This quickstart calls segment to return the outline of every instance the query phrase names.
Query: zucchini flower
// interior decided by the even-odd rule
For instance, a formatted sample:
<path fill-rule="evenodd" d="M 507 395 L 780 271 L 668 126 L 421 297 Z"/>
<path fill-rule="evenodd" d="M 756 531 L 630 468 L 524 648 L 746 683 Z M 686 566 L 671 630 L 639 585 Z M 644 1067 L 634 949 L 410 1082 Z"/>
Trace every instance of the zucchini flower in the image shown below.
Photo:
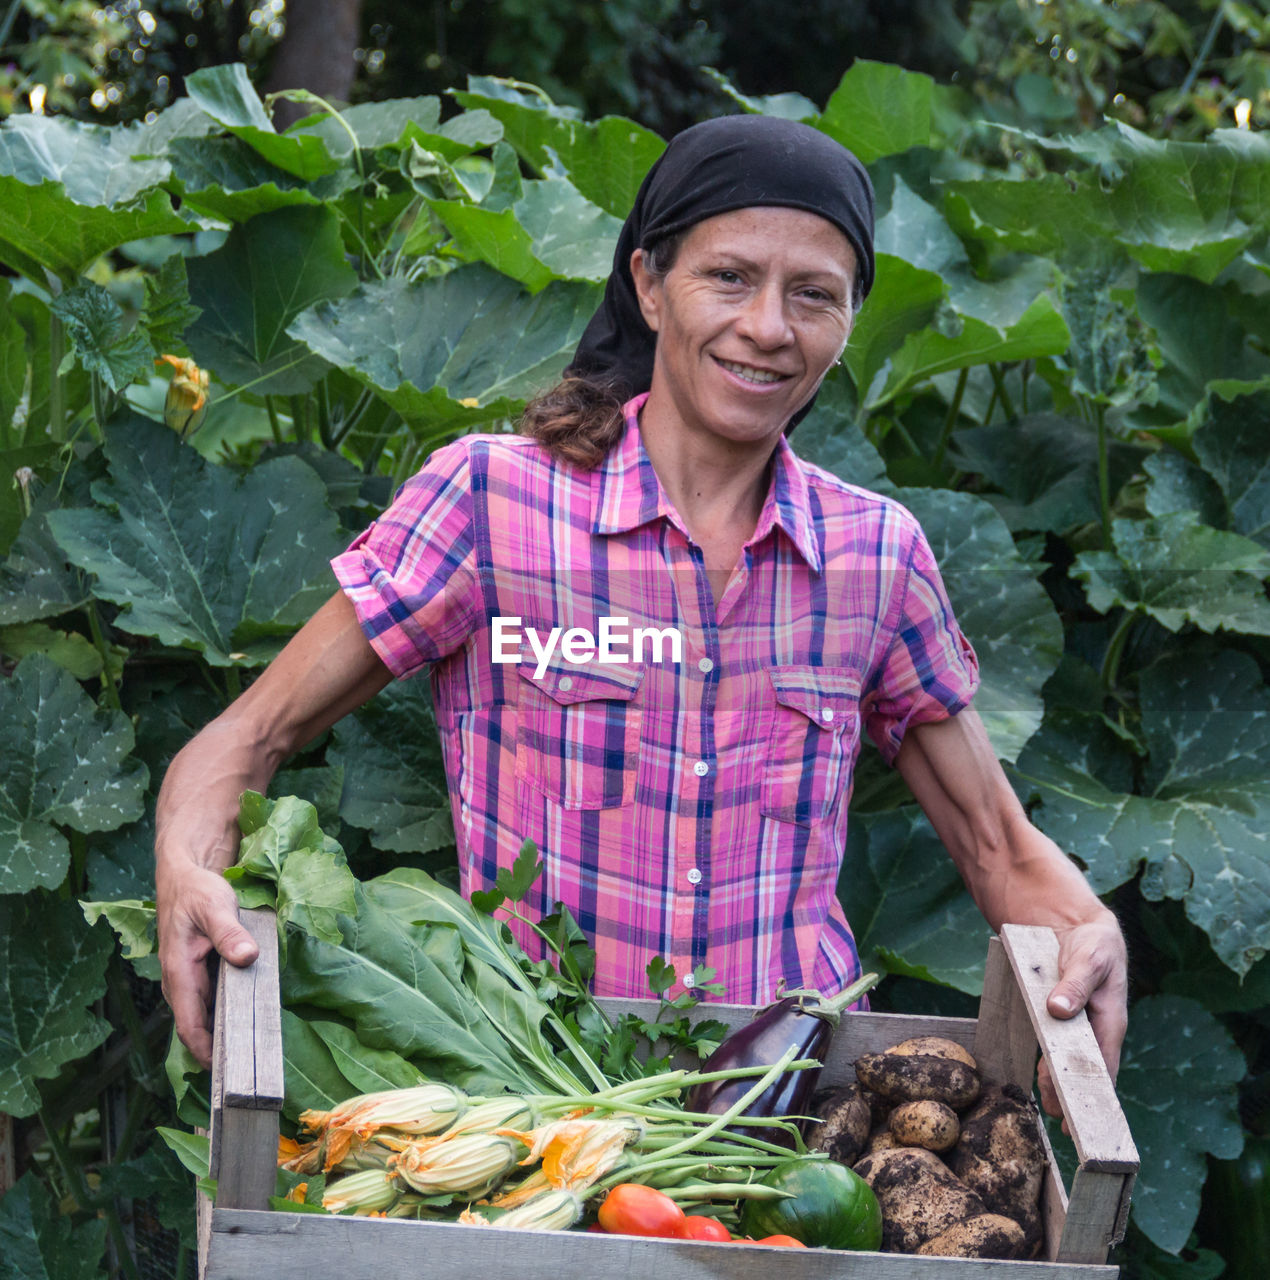
<path fill-rule="evenodd" d="M 539 1167 L 519 1182 L 500 1191 L 488 1200 L 479 1202 L 496 1208 L 511 1209 L 545 1192 L 553 1189 L 545 1173 Z"/>
<path fill-rule="evenodd" d="M 300 1123 L 312 1132 L 319 1134 L 345 1130 L 364 1139 L 369 1138 L 379 1129 L 385 1128 L 412 1135 L 436 1133 L 450 1126 L 463 1110 L 465 1101 L 459 1091 L 441 1084 L 424 1084 L 416 1087 L 358 1095 L 343 1102 L 329 1112 L 307 1110 L 299 1115 Z"/>
<path fill-rule="evenodd" d="M 582 1204 L 577 1194 L 567 1190 L 548 1190 L 535 1196 L 519 1206 L 509 1210 L 491 1221 L 481 1214 L 466 1209 L 457 1220 L 466 1225 L 490 1225 L 495 1227 L 528 1230 L 566 1230 L 574 1225 L 581 1216 Z"/>
<path fill-rule="evenodd" d="M 366 1170 L 347 1175 L 328 1184 L 323 1195 L 323 1208 L 332 1213 L 339 1213 L 351 1208 L 358 1216 L 386 1210 L 398 1201 L 400 1191 L 391 1175 L 381 1170 Z"/>
<path fill-rule="evenodd" d="M 502 1130 L 504 1134 L 517 1137 L 531 1149 L 522 1165 L 541 1157 L 543 1172 L 551 1185 L 558 1189 L 579 1190 L 587 1187 L 618 1164 L 627 1145 L 643 1137 L 643 1125 L 635 1117 L 617 1115 L 604 1118 L 567 1118 L 553 1122 L 526 1133 Z"/>
<path fill-rule="evenodd" d="M 198 429 L 206 413 L 208 401 L 209 375 L 192 360 L 165 353 L 155 361 L 156 365 L 166 362 L 175 369 L 165 400 L 164 419 L 169 427 L 179 432 L 182 438 Z"/>
<path fill-rule="evenodd" d="M 442 1136 L 443 1141 L 461 1133 L 492 1132 L 504 1128 L 516 1130 L 533 1123 L 534 1113 L 530 1104 L 522 1098 L 510 1094 L 502 1097 L 488 1099 L 468 1107 L 461 1116 Z"/>
<path fill-rule="evenodd" d="M 412 1145 L 395 1157 L 395 1170 L 399 1177 L 417 1191 L 425 1195 L 441 1193 L 465 1193 L 475 1198 L 487 1193 L 515 1168 L 523 1146 L 512 1138 L 473 1132 L 439 1142 Z"/>

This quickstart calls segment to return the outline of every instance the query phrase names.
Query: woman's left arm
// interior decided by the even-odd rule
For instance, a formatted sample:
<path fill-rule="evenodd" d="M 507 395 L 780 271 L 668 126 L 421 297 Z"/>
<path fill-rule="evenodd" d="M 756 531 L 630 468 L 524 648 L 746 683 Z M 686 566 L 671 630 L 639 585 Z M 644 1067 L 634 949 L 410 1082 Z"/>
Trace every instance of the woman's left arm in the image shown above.
<path fill-rule="evenodd" d="M 1049 925 L 1058 936 L 1060 980 L 1047 997 L 1050 1014 L 1065 1019 L 1085 1007 L 1111 1077 L 1115 1079 L 1127 1022 L 1127 958 L 1123 938 L 1114 914 L 1093 893 L 1080 869 L 1050 839 L 1031 824 L 1003 772 L 976 711 L 970 706 L 949 719 L 909 727 L 895 763 L 958 867 L 977 905 L 995 930 L 1005 923 Z M 1044 1066 L 1039 1079 L 1046 1110 L 1058 1115 L 1056 1096 Z"/>

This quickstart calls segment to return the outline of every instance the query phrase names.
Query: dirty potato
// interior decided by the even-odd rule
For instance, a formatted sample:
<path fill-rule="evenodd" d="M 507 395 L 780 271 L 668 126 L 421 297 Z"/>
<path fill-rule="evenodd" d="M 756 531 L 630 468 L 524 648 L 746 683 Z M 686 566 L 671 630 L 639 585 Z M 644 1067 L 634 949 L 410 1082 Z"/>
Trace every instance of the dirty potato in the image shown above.
<path fill-rule="evenodd" d="M 929 1099 L 941 1102 L 955 1110 L 960 1110 L 971 1104 L 980 1094 L 980 1082 L 978 1072 L 959 1060 L 928 1054 L 889 1053 L 860 1055 L 855 1065 L 857 1079 L 865 1086 L 894 1103 Z"/>
<path fill-rule="evenodd" d="M 898 1104 L 889 1116 L 889 1128 L 898 1143 L 903 1146 L 924 1148 L 936 1152 L 946 1152 L 956 1144 L 960 1130 L 957 1114 L 944 1103 L 928 1100 L 921 1100 Z"/>
<path fill-rule="evenodd" d="M 870 1184 L 879 1202 L 883 1219 L 883 1251 L 913 1253 L 925 1242 L 936 1237 L 955 1224 L 986 1212 L 982 1200 L 954 1175 L 938 1156 L 922 1148 L 897 1148 L 868 1153 L 854 1166 L 855 1172 Z"/>
<path fill-rule="evenodd" d="M 1025 1237 L 1022 1229 L 1013 1219 L 997 1214 L 980 1214 L 956 1224 L 920 1246 L 917 1251 L 918 1255 L 994 1259 L 1018 1259 L 1024 1257 Z"/>
<path fill-rule="evenodd" d="M 1018 1221 L 1026 1237 L 1026 1252 L 1020 1256 L 1031 1257 L 1040 1244 L 1042 1234 L 1039 1201 L 1047 1161 L 1039 1134 L 1036 1106 L 1016 1085 L 1006 1085 L 988 1087 L 975 1107 L 962 1118 L 960 1138 L 947 1157 L 951 1169 L 978 1194 L 991 1211 Z"/>
<path fill-rule="evenodd" d="M 921 1036 L 908 1039 L 891 1048 L 887 1052 L 904 1056 L 927 1056 L 938 1057 L 961 1062 L 977 1074 L 978 1070 L 977 1062 L 969 1051 L 959 1044 L 944 1037 L 930 1036 Z"/>
<path fill-rule="evenodd" d="M 811 1115 L 820 1122 L 809 1127 L 808 1141 L 809 1149 L 823 1151 L 839 1162 L 849 1165 L 854 1163 L 865 1149 L 871 1128 L 871 1109 L 861 1087 L 856 1083 L 819 1090 L 811 1099 Z"/>

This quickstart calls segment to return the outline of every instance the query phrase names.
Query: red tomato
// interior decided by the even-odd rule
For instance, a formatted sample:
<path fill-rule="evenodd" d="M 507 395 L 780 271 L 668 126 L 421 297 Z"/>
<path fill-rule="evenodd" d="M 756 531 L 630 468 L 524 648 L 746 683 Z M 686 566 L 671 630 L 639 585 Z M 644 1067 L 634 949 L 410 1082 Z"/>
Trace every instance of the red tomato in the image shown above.
<path fill-rule="evenodd" d="M 776 1234 L 757 1239 L 755 1243 L 773 1246 L 807 1248 L 803 1242 L 787 1234 Z"/>
<path fill-rule="evenodd" d="M 684 1212 L 675 1201 L 656 1189 L 634 1183 L 625 1183 L 612 1187 L 598 1210 L 599 1224 L 609 1233 L 656 1237 L 675 1237 L 686 1218 Z"/>
<path fill-rule="evenodd" d="M 715 1242 L 727 1242 L 731 1240 L 731 1234 L 725 1225 L 716 1219 L 701 1215 L 687 1215 L 677 1233 L 679 1238 Z"/>

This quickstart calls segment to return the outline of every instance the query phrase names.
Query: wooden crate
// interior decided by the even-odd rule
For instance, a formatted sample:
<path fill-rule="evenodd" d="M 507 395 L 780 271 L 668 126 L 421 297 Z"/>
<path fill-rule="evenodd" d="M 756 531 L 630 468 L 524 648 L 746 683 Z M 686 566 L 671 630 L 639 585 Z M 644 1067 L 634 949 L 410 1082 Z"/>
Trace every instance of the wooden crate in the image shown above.
<path fill-rule="evenodd" d="M 1044 1000 L 1057 978 L 1057 941 L 1049 929 L 1007 925 L 990 943 L 984 991 L 977 1020 L 866 1013 L 847 1013 L 835 1035 L 821 1083 L 850 1080 L 854 1059 L 920 1033 L 947 1036 L 973 1051 L 986 1083 L 1015 1083 L 1030 1092 L 1038 1049 L 1048 1058 L 1080 1163 L 1069 1190 L 1065 1189 L 1048 1143 L 1049 1171 L 1043 1188 L 1044 1261 L 985 1261 L 822 1250 L 782 1250 L 758 1245 L 668 1241 L 575 1232 L 540 1233 L 411 1221 L 273 1212 L 265 1207 L 273 1189 L 283 1079 L 275 925 L 271 912 L 239 912 L 260 946 L 260 959 L 243 971 L 222 962 L 214 1032 L 211 1175 L 219 1180 L 216 1206 L 200 1202 L 200 1277 L 211 1280 L 309 1280 L 318 1275 L 350 1280 L 459 1280 L 510 1271 L 519 1280 L 633 1280 L 670 1275 L 679 1280 L 1087 1280 L 1114 1280 L 1119 1269 L 1105 1264 L 1109 1246 L 1122 1238 L 1139 1159 L 1085 1015 L 1063 1022 L 1049 1017 Z M 709 1004 L 709 1014 L 733 1026 L 747 1022 L 753 1009 Z M 619 1012 L 640 1002 L 605 1002 Z"/>

